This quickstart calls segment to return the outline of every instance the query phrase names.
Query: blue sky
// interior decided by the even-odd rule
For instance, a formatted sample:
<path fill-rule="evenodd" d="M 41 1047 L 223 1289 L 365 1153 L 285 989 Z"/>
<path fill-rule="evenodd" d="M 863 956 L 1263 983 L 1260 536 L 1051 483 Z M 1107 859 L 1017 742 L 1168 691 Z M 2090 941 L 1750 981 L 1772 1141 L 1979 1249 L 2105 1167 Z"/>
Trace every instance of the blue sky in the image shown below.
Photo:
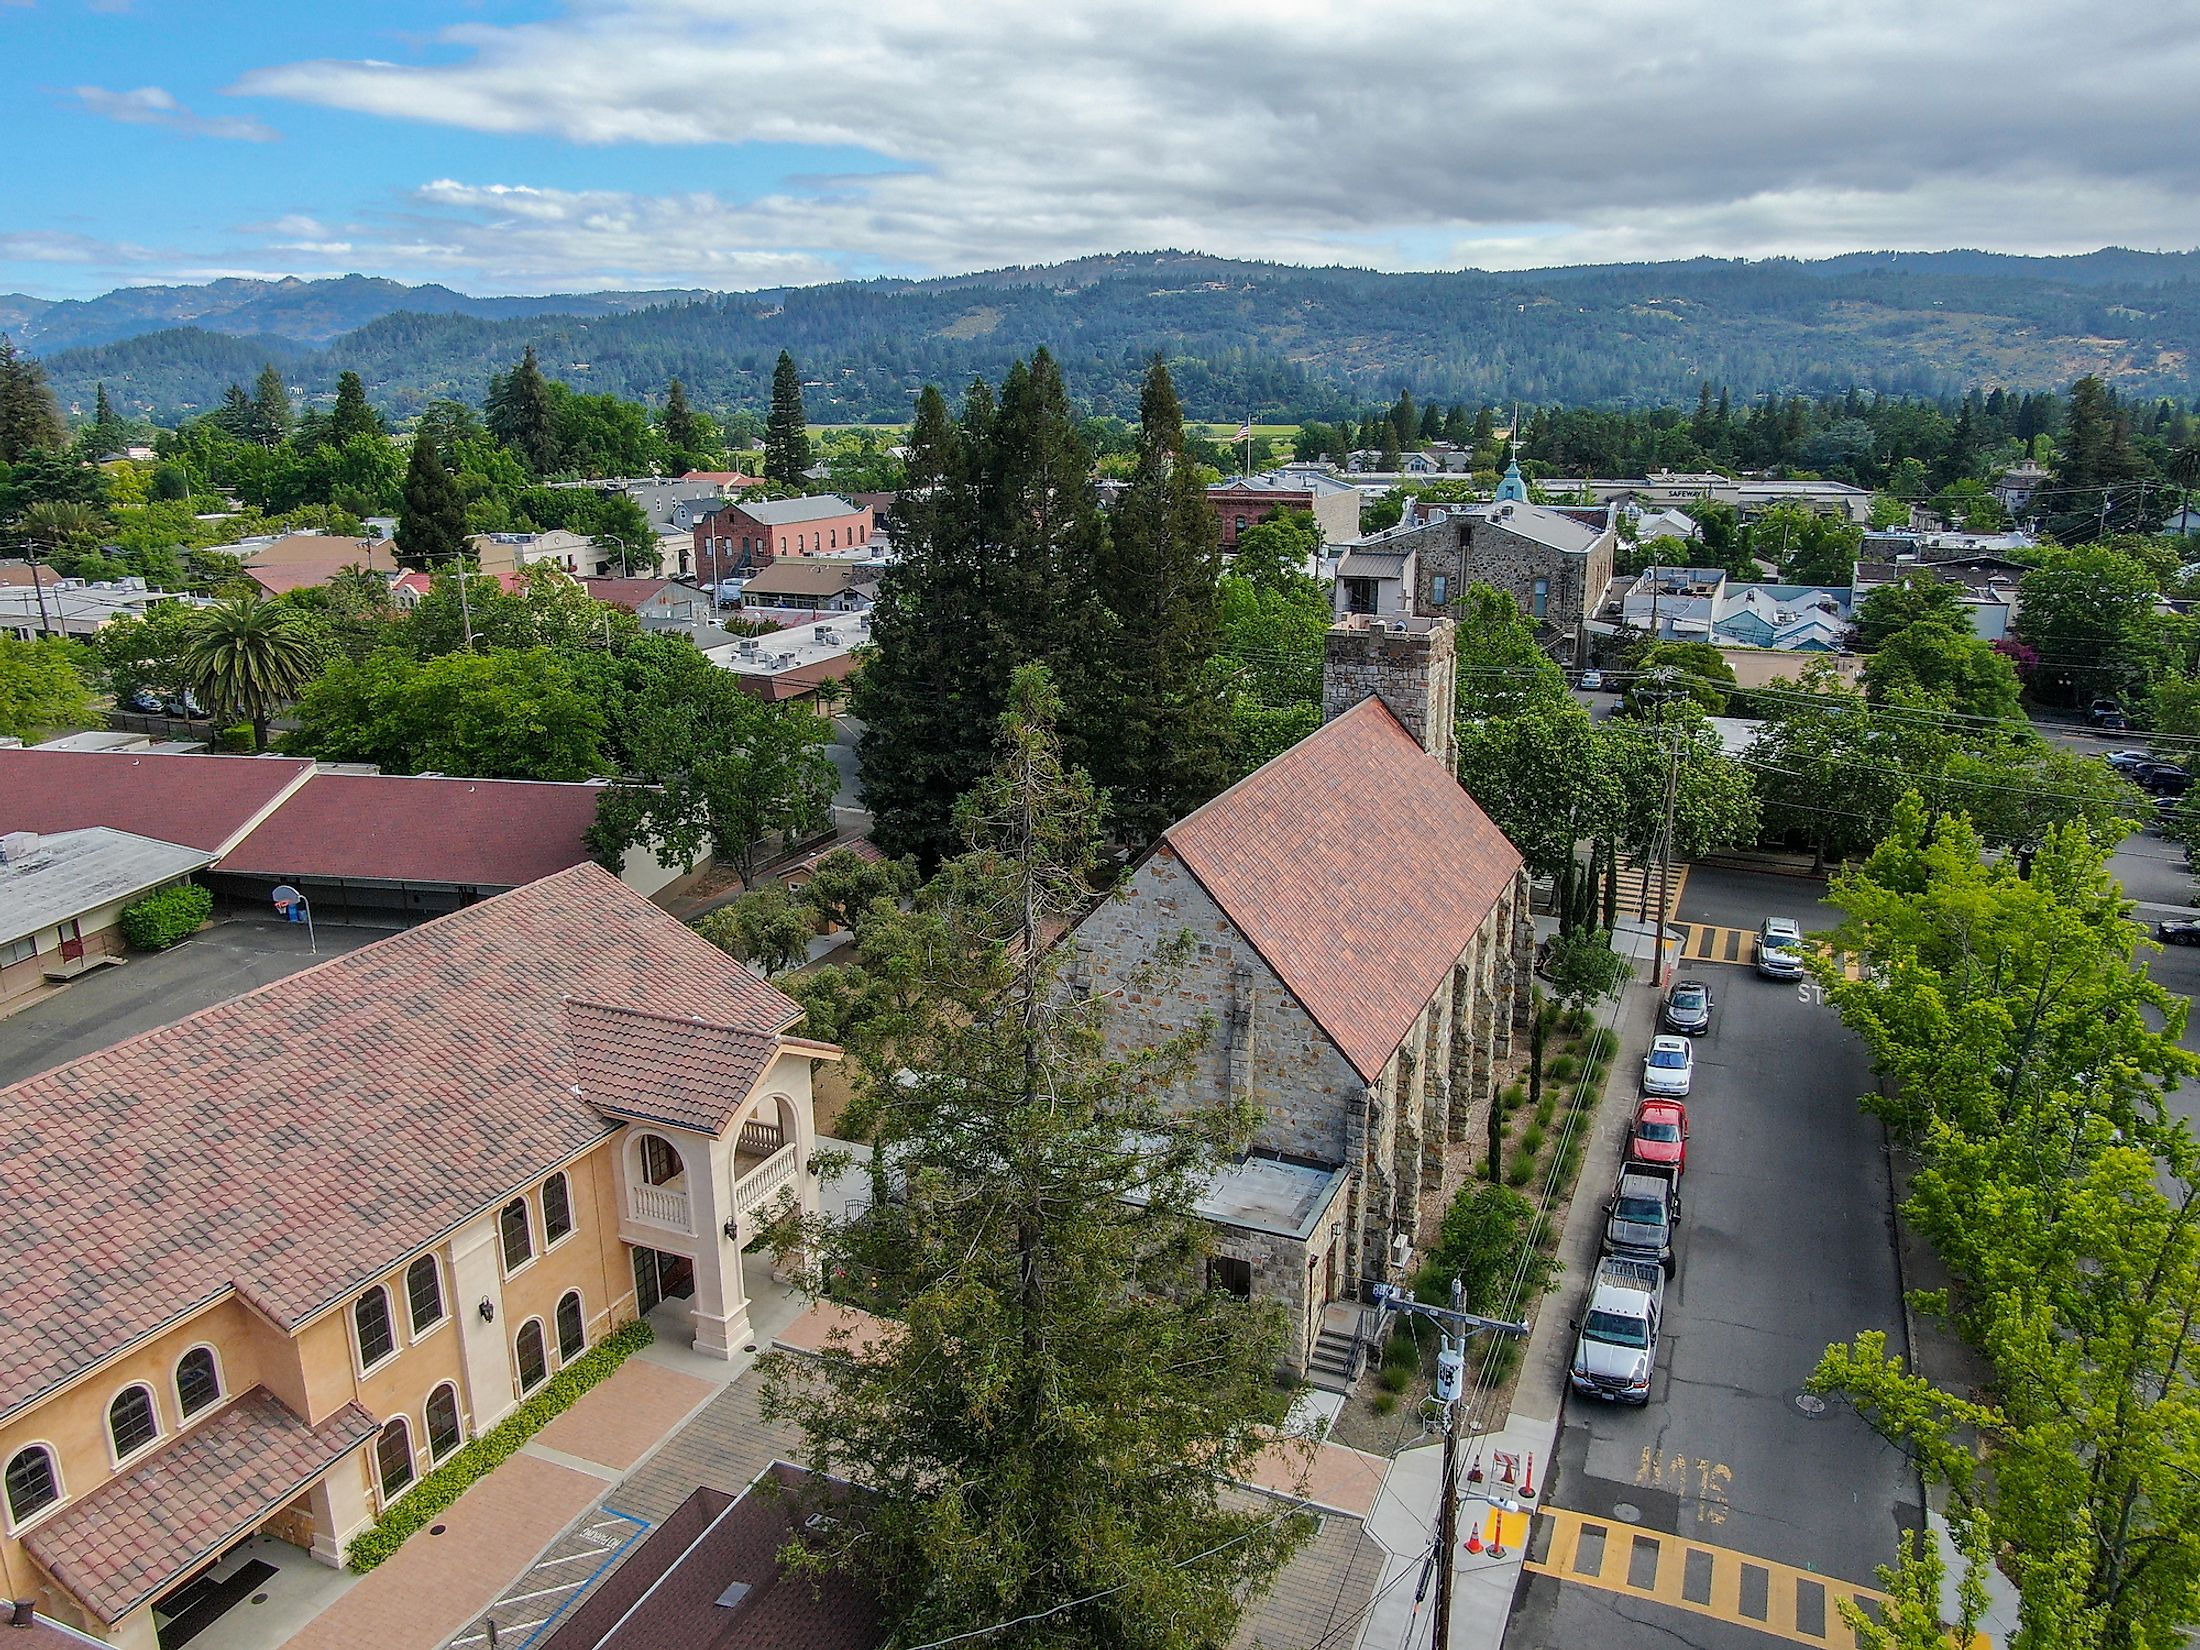
<path fill-rule="evenodd" d="M 480 292 L 693 285 L 732 288 L 887 272 L 924 274 L 1170 245 L 1236 255 L 1416 268 L 1961 246 L 2042 252 L 2200 243 L 2200 136 L 2187 89 L 2200 82 L 2200 0 L 2162 0 L 2101 15 L 2039 0 L 1573 0 L 1564 8 L 1501 6 L 1494 0 L 1359 0 L 1349 27 L 1321 0 L 111 0 L 0 0 L 0 75 L 20 163 L 0 179 L 0 291 L 83 297 L 123 284 L 249 274 L 377 273 Z"/>

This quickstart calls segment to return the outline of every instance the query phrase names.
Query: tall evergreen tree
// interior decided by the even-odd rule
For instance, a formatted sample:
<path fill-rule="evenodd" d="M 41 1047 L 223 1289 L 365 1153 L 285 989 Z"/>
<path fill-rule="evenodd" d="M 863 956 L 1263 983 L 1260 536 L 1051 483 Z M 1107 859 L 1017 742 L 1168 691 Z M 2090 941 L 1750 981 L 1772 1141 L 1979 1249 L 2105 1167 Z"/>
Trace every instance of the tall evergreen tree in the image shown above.
<path fill-rule="evenodd" d="M 1411 450 L 1419 439 L 1419 416 L 1410 390 L 1403 390 L 1390 412 L 1389 421 L 1397 448 L 1402 451 Z"/>
<path fill-rule="evenodd" d="M 263 367 L 256 382 L 251 411 L 250 437 L 264 447 L 280 446 L 290 436 L 293 420 L 292 404 L 281 372 L 271 363 Z"/>
<path fill-rule="evenodd" d="M 791 487 L 799 487 L 812 460 L 799 370 L 791 354 L 782 349 L 774 369 L 770 412 L 764 442 L 764 472 L 767 479 Z"/>
<path fill-rule="evenodd" d="M 922 912 L 935 936 L 891 1055 L 865 1048 L 852 1126 L 876 1148 L 871 1214 L 814 1230 L 825 1273 L 870 1279 L 894 1305 L 893 1329 L 863 1348 L 839 1339 L 815 1359 L 774 1358 L 766 1367 L 765 1414 L 799 1424 L 805 1466 L 864 1484 L 862 1502 L 819 1530 L 805 1557 L 812 1569 L 854 1571 L 886 1606 L 898 1642 L 926 1642 L 1043 1616 L 1020 1643 L 1195 1650 L 1232 1643 L 1245 1603 L 1305 1535 L 1309 1521 L 1286 1506 L 1245 1504 L 1235 1490 L 1290 1402 L 1271 1377 L 1281 1328 L 1272 1310 L 1203 1284 L 1206 1236 L 1192 1211 L 1207 1176 L 1252 1134 L 1248 1102 L 1186 1103 L 1178 1084 L 1196 1054 L 1197 1033 L 1125 1054 L 1107 1036 L 1111 995 L 1073 990 L 1075 940 L 1049 941 L 1083 906 L 1100 839 L 1100 811 L 1086 776 L 1064 768 L 1052 730 L 1058 703 L 1044 670 L 1029 666 L 1012 676 L 995 767 L 958 812 L 970 849 L 928 888 Z"/>
<path fill-rule="evenodd" d="M 1444 425 L 1443 408 L 1437 403 L 1432 401 L 1423 408 L 1418 421 L 1418 437 L 1424 443 L 1442 438 Z"/>
<path fill-rule="evenodd" d="M 240 384 L 231 383 L 226 390 L 222 404 L 209 416 L 211 421 L 225 433 L 239 440 L 252 440 L 254 410 L 251 398 Z"/>
<path fill-rule="evenodd" d="M 932 863 L 954 850 L 952 807 L 990 764 L 992 725 L 1005 704 L 1009 674 L 1025 661 L 1052 663 L 1065 680 L 1088 683 L 1098 670 L 1090 591 L 1103 526 L 1090 476 L 1091 460 L 1056 364 L 1045 351 L 1010 368 L 997 399 L 982 380 L 973 383 L 959 421 L 930 387 L 919 399 L 904 490 L 894 518 L 898 561 L 882 582 L 872 627 L 878 654 L 856 681 L 849 708 L 866 725 L 861 748 L 865 791 L 884 847 Z"/>
<path fill-rule="evenodd" d="M 6 334 L 0 334 L 0 463 L 14 464 L 32 451 L 58 452 L 66 443 L 66 424 L 39 362 L 20 354 Z"/>
<path fill-rule="evenodd" d="M 465 552 L 467 538 L 464 506 L 454 479 L 443 463 L 432 434 L 423 432 L 415 436 L 405 479 L 397 536 L 397 556 L 402 564 L 410 568 L 447 570 L 452 560 Z"/>
<path fill-rule="evenodd" d="M 368 402 L 359 373 L 347 369 L 340 374 L 334 406 L 323 429 L 327 444 L 339 447 L 358 436 L 378 437 L 387 434 L 382 420 Z"/>
<path fill-rule="evenodd" d="M 1168 826 L 1222 789 L 1228 778 L 1229 707 L 1214 662 L 1220 634 L 1220 524 L 1196 467 L 1187 460 L 1180 403 L 1164 360 L 1156 355 L 1145 380 L 1135 469 L 1108 526 L 1093 582 L 1097 621 L 1091 670 L 1084 680 L 1069 684 L 1078 713 L 1074 748 L 1109 794 L 1114 828 L 1135 849 L 1146 847 Z"/>
<path fill-rule="evenodd" d="M 560 467 L 560 447 L 556 425 L 556 396 L 549 381 L 540 368 L 534 346 L 528 345 L 517 368 L 492 380 L 485 408 L 485 421 L 490 433 L 540 476 L 554 474 Z"/>
<path fill-rule="evenodd" d="M 664 406 L 659 419 L 660 430 L 666 445 L 676 457 L 684 459 L 692 458 L 700 453 L 704 445 L 701 421 L 689 403 L 681 380 L 675 378 L 670 381 Z"/>

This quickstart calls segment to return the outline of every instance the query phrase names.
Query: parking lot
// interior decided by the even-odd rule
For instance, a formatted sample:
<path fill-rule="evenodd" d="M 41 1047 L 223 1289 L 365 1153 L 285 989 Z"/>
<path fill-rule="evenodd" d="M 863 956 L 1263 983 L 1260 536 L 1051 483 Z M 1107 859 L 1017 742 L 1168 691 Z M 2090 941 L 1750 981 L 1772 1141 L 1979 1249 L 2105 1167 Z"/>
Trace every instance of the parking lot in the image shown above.
<path fill-rule="evenodd" d="M 1900 1529 L 1921 1523 L 1917 1483 L 1901 1458 L 1846 1407 L 1803 1394 L 1802 1385 L 1828 1345 L 1876 1327 L 1905 1347 L 1888 1165 L 1881 1128 L 1856 1105 L 1871 1081 L 1865 1054 L 1811 985 L 1759 979 L 1743 946 L 1738 960 L 1697 959 L 1681 971 L 1710 985 L 1716 1003 L 1710 1032 L 1696 1040 L 1689 1163 L 1657 1374 L 1648 1406 L 1635 1410 L 1569 1397 L 1546 1504 L 1643 1532 L 1635 1546 L 1655 1569 L 1655 1535 L 1677 1536 L 1704 1554 L 1705 1574 L 1742 1577 L 1735 1588 L 1707 1590 L 1703 1606 L 1531 1574 L 1506 1640 L 1516 1650 L 1650 1643 L 1659 1631 L 1708 1650 L 1764 1645 L 1776 1625 L 1753 1604 L 1748 1577 L 1804 1573 L 1869 1585 L 1877 1565 L 1891 1561 Z M 1792 877 L 1705 870 L 1689 875 L 1676 915 L 1692 927 L 1751 933 L 1767 915 L 1795 916 L 1808 932 L 1832 926 L 1820 884 Z M 1584 1168 L 1590 1186 L 1616 1170 L 1607 1160 Z"/>

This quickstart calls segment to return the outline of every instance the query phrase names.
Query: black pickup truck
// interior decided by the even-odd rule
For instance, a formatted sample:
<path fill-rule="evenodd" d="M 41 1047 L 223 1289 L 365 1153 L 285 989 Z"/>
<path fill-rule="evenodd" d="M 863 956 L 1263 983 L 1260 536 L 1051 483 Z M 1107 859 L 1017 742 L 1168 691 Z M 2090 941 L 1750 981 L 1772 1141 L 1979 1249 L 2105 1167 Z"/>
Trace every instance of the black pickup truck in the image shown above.
<path fill-rule="evenodd" d="M 1657 1262 L 1670 1277 L 1678 1269 L 1674 1238 L 1681 1212 L 1677 1168 L 1631 1161 L 1623 1165 L 1608 1203 L 1603 1252 L 1628 1259 Z"/>

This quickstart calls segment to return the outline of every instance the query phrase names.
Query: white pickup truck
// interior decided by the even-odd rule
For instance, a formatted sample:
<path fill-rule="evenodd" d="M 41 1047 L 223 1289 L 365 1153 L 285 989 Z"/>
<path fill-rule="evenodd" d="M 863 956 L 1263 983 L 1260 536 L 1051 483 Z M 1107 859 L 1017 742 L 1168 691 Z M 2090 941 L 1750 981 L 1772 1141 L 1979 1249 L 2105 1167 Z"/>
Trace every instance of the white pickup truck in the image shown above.
<path fill-rule="evenodd" d="M 1640 1405 L 1647 1405 L 1660 1337 L 1665 1281 L 1663 1271 L 1655 1262 L 1608 1256 L 1599 1262 L 1585 1312 L 1577 1322 L 1577 1344 L 1570 1372 L 1573 1391 L 1607 1400 Z"/>

